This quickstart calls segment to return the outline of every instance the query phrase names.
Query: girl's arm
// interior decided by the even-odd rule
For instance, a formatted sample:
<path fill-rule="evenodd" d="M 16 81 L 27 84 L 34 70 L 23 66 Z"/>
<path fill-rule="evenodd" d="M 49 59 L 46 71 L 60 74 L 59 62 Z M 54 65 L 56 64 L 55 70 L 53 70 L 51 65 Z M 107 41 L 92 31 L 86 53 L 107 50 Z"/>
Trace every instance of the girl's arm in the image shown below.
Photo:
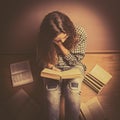
<path fill-rule="evenodd" d="M 85 55 L 86 41 L 86 34 L 83 28 L 79 28 L 79 26 L 76 31 L 78 36 L 78 40 L 79 38 L 78 42 L 73 50 L 69 51 L 70 50 L 66 49 L 62 43 L 63 42 L 57 41 L 54 42 L 58 45 L 58 46 L 62 52 L 64 56 L 64 59 L 67 60 L 68 64 L 69 62 L 69 65 L 73 66 L 77 64 L 82 64 L 81 61 L 84 57 Z"/>

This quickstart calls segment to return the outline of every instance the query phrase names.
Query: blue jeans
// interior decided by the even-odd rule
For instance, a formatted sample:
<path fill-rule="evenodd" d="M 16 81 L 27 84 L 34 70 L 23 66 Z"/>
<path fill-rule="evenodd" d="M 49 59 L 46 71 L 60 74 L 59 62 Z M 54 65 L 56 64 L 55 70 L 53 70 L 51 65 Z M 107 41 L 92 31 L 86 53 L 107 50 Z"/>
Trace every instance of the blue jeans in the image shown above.
<path fill-rule="evenodd" d="M 81 84 L 83 80 L 83 78 L 78 78 L 67 80 L 63 80 L 59 81 L 46 78 L 44 79 L 45 87 L 45 91 L 46 97 L 45 95 L 46 109 L 45 111 L 46 115 L 46 120 L 59 120 L 60 106 L 60 99 L 61 95 L 64 95 L 65 101 L 65 120 L 80 120 L 79 116 L 80 114 L 80 94 Z M 83 73 L 84 75 L 84 72 Z"/>

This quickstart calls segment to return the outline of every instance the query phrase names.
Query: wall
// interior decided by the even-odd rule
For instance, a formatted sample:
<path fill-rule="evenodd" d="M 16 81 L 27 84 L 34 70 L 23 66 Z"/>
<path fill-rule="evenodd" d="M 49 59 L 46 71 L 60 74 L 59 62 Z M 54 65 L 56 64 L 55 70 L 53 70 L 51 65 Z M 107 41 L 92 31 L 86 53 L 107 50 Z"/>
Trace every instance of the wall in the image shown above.
<path fill-rule="evenodd" d="M 71 18 L 74 23 L 80 25 L 84 27 L 87 33 L 88 38 L 87 39 L 87 51 L 119 50 L 119 37 L 120 39 L 119 30 L 119 24 L 120 26 L 118 13 L 119 9 L 118 2 L 114 0 L 106 0 L 104 1 L 94 0 L 88 1 L 90 0 L 76 0 L 72 1 L 70 0 L 52 1 L 54 0 L 49 1 L 45 1 L 43 2 L 39 0 L 22 0 L 20 1 L 16 0 L 12 0 L 10 1 L 1 1 L 1 17 L 0 24 L 1 22 L 0 35 L 0 42 L 1 40 L 0 49 L 0 53 L 4 54 L 9 53 L 29 53 L 33 52 L 35 47 L 40 24 L 44 16 L 48 13 L 55 10 L 58 10 L 65 13 Z"/>

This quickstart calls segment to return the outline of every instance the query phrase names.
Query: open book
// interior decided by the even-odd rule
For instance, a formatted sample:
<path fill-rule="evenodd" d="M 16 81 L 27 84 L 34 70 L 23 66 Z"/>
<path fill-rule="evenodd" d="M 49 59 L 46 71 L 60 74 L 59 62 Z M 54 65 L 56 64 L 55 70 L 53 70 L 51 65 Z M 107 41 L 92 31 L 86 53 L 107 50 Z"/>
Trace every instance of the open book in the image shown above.
<path fill-rule="evenodd" d="M 42 70 L 40 76 L 42 77 L 49 78 L 57 80 L 66 79 L 71 79 L 80 77 L 83 78 L 84 77 L 81 72 L 78 68 L 74 68 L 69 70 L 63 71 L 57 71 L 50 69 L 46 68 Z"/>
<path fill-rule="evenodd" d="M 96 64 L 94 68 L 88 73 L 87 73 L 83 82 L 91 88 L 96 92 L 99 93 L 103 88 L 109 81 L 112 77 L 113 76 L 100 66 Z"/>
<path fill-rule="evenodd" d="M 108 120 L 106 115 L 105 114 L 104 110 L 102 106 L 97 97 L 95 97 L 91 99 L 84 103 L 81 103 L 80 109 L 80 113 L 82 120 Z"/>
<path fill-rule="evenodd" d="M 10 68 L 12 81 L 13 87 L 14 87 L 26 84 L 33 82 L 33 78 L 31 69 L 30 64 L 28 60 L 24 60 L 26 61 L 22 61 L 10 64 Z"/>

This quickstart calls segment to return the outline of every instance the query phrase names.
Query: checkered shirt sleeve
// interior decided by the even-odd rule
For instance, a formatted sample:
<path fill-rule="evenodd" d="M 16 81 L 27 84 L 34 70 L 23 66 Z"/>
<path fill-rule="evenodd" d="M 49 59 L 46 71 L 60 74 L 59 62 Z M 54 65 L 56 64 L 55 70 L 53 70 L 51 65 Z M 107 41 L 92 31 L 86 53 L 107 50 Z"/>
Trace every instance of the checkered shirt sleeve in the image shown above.
<path fill-rule="evenodd" d="M 77 26 L 76 29 L 77 36 L 78 40 L 78 42 L 75 47 L 76 48 L 72 49 L 68 55 L 64 56 L 64 59 L 68 62 L 70 66 L 73 66 L 81 63 L 81 60 L 84 58 L 85 54 L 86 44 L 86 40 L 87 36 L 85 31 L 83 27 L 81 27 Z"/>

